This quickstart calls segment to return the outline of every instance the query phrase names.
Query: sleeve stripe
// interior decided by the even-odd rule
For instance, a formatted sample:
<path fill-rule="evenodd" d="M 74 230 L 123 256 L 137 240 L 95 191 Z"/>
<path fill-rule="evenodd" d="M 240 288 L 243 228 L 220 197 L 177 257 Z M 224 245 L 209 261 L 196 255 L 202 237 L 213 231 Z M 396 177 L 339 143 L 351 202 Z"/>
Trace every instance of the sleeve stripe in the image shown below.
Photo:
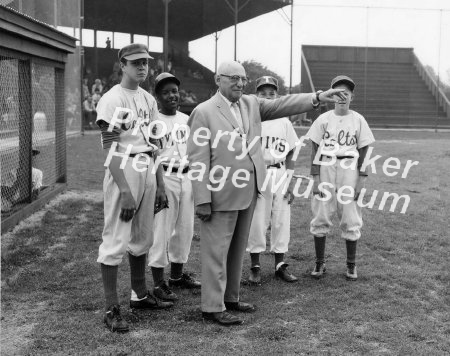
<path fill-rule="evenodd" d="M 97 124 L 100 128 L 101 132 L 101 140 L 103 148 L 103 149 L 107 149 L 110 148 L 113 142 L 118 142 L 121 131 L 119 128 L 115 127 L 112 131 L 108 131 L 109 125 L 108 123 L 102 120 Z"/>

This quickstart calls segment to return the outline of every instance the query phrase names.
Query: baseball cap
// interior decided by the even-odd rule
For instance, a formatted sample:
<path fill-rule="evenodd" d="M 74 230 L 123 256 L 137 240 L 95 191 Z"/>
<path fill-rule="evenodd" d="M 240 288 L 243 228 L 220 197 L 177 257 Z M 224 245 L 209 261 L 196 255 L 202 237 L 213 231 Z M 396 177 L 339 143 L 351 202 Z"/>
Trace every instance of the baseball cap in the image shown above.
<path fill-rule="evenodd" d="M 355 83 L 354 82 L 350 77 L 344 75 L 340 75 L 336 77 L 331 81 L 331 88 L 333 88 L 340 84 L 347 84 L 351 90 L 352 91 L 353 91 L 355 87 Z"/>
<path fill-rule="evenodd" d="M 180 84 L 180 80 L 170 73 L 166 72 L 164 72 L 160 74 L 155 78 L 155 84 L 154 88 L 156 93 L 160 87 L 165 83 L 168 82 L 172 82 L 176 84 L 178 87 Z"/>
<path fill-rule="evenodd" d="M 275 78 L 271 76 L 264 76 L 257 79 L 256 80 L 256 90 L 258 90 L 260 86 L 269 85 L 274 86 L 277 91 L 278 89 L 278 80 Z"/>
<path fill-rule="evenodd" d="M 130 60 L 135 60 L 143 58 L 152 59 L 154 58 L 150 56 L 148 52 L 148 48 L 146 45 L 138 43 L 134 43 L 124 47 L 119 50 L 118 55 L 119 60 L 123 59 Z"/>

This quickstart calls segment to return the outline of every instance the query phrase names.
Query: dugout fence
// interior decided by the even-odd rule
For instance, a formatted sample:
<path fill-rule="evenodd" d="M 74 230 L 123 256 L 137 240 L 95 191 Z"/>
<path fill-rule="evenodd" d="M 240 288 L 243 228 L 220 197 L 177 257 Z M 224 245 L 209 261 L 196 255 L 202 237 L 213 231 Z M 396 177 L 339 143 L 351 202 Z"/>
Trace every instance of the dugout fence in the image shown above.
<path fill-rule="evenodd" d="M 46 25 L 5 7 L 0 7 L 0 35 L 2 39 L 0 46 L 0 165 L 1 191 L 1 231 L 5 231 L 64 189 L 66 185 L 66 128 L 64 106 L 65 95 L 64 76 L 67 53 L 72 52 L 75 45 L 74 39 L 57 31 Z"/>

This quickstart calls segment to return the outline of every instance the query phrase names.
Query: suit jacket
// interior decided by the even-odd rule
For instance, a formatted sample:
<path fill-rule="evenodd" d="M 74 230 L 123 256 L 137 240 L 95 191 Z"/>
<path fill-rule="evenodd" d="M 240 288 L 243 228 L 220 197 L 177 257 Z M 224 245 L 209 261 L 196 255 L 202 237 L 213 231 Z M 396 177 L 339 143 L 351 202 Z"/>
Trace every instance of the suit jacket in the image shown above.
<path fill-rule="evenodd" d="M 236 137 L 233 142 L 232 135 L 223 133 L 239 129 L 238 124 L 229 107 L 218 92 L 215 96 L 197 106 L 192 112 L 188 122 L 191 131 L 187 143 L 187 151 L 194 194 L 195 206 L 205 203 L 211 203 L 212 211 L 229 211 L 248 209 L 256 190 L 260 191 L 265 177 L 266 171 L 261 148 L 261 121 L 275 119 L 305 112 L 312 109 L 311 94 L 296 94 L 284 96 L 274 100 L 261 99 L 253 95 L 243 95 L 239 101 L 241 115 L 247 134 Z M 247 148 L 254 139 L 256 142 L 245 156 L 239 159 L 242 154 L 243 146 L 246 142 Z M 237 177 L 245 177 L 249 180 L 238 180 L 233 183 L 232 179 L 238 169 L 246 170 L 237 172 Z M 211 182 L 211 177 L 215 181 L 224 179 L 223 185 Z M 204 167 L 204 175 L 199 171 Z M 210 131 L 210 138 L 199 138 L 208 136 Z"/>

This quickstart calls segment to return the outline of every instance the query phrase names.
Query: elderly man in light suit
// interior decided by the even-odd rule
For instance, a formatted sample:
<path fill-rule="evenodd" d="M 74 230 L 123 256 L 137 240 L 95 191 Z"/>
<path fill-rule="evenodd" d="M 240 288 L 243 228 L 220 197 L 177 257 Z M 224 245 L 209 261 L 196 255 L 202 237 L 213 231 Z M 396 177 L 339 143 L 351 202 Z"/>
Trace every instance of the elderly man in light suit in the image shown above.
<path fill-rule="evenodd" d="M 261 121 L 274 119 L 306 112 L 318 106 L 320 102 L 336 102 L 341 95 L 341 90 L 330 90 L 316 93 L 288 95 L 275 100 L 262 99 L 252 95 L 243 95 L 243 89 L 248 80 L 243 66 L 237 62 L 224 62 L 219 66 L 215 79 L 219 89 L 216 95 L 196 107 L 190 117 L 188 124 L 191 129 L 187 144 L 190 169 L 189 176 L 192 180 L 196 213 L 200 220 L 201 254 L 202 272 L 201 305 L 203 318 L 224 325 L 243 324 L 243 319 L 227 311 L 252 312 L 256 310 L 254 305 L 239 300 L 239 292 L 243 260 L 257 195 L 261 190 L 266 171 L 262 154 L 260 138 L 261 132 Z"/>

